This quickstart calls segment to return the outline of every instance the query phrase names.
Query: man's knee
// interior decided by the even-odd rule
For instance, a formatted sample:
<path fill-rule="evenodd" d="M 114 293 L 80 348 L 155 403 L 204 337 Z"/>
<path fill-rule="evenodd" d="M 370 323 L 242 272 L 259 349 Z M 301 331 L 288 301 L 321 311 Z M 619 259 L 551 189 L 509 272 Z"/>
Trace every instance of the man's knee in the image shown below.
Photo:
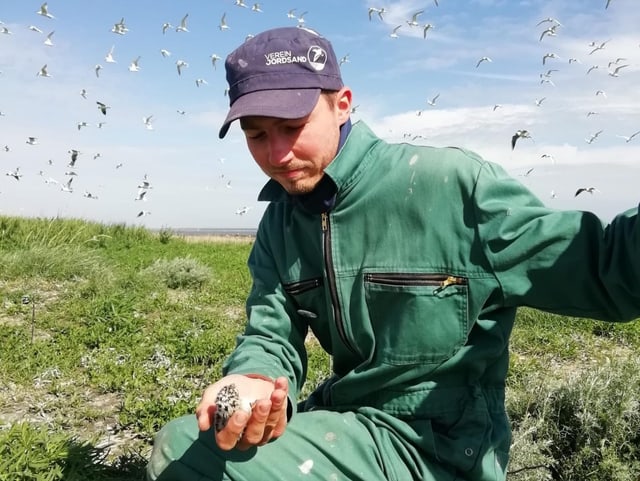
<path fill-rule="evenodd" d="M 171 421 L 160 430 L 155 436 L 151 455 L 147 467 L 147 480 L 152 481 L 158 479 L 170 479 L 160 475 L 167 472 L 168 468 L 174 464 L 178 463 L 197 438 L 199 433 L 195 416 L 191 415 L 187 415 Z"/>

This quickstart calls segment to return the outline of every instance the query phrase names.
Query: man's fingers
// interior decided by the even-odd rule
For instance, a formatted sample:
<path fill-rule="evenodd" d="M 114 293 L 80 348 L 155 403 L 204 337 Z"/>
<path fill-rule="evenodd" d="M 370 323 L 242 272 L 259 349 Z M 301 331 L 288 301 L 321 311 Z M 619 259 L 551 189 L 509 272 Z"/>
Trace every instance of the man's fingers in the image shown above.
<path fill-rule="evenodd" d="M 212 425 L 212 421 L 215 415 L 216 409 L 215 405 L 210 405 L 205 407 L 198 407 L 196 411 L 196 415 L 198 426 L 200 431 L 206 431 L 210 429 Z"/>
<path fill-rule="evenodd" d="M 267 421 L 271 408 L 271 402 L 267 400 L 260 400 L 254 405 L 251 418 L 244 431 L 242 438 L 238 444 L 238 449 L 242 449 L 250 447 L 254 445 L 261 444 L 265 433 L 265 424 Z"/>
<path fill-rule="evenodd" d="M 224 450 L 230 450 L 236 447 L 241 436 L 249 419 L 249 415 L 246 411 L 238 410 L 231 416 L 224 429 L 216 433 L 216 440 L 219 447 Z"/>
<path fill-rule="evenodd" d="M 288 394 L 288 379 L 285 377 L 280 377 L 275 380 L 274 385 L 274 391 L 281 390 L 285 391 L 285 394 Z"/>

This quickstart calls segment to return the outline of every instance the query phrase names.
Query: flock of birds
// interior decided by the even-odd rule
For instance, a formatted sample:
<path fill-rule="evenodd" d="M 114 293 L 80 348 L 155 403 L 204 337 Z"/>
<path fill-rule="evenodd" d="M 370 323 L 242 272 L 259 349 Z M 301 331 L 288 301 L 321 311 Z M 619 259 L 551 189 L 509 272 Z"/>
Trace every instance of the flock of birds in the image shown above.
<path fill-rule="evenodd" d="M 405 32 L 419 32 L 418 36 L 427 41 L 431 32 L 437 28 L 433 22 L 422 21 L 427 14 L 427 7 L 411 13 L 402 23 L 395 24 L 388 35 L 392 39 L 397 39 Z M 46 175 L 44 169 L 38 172 L 46 185 L 57 185 L 62 192 L 72 194 L 77 190 L 73 179 L 79 175 L 75 165 L 83 153 L 77 147 L 69 148 L 64 181 Z M 562 34 L 563 24 L 557 19 L 549 17 L 540 20 L 536 26 L 541 29 L 535 36 L 541 45 L 545 45 Z M 540 60 L 544 70 L 539 77 L 540 85 L 555 86 L 554 74 L 559 71 L 557 62 L 563 60 L 554 51 L 545 52 Z M 92 99 L 102 120 L 98 122 L 78 121 L 74 127 L 78 132 L 95 125 L 101 130 L 111 116 L 113 108 L 106 99 Z M 605 67 L 595 62 L 585 71 L 587 76 L 597 69 L 606 68 L 608 76 L 615 78 L 623 75 L 630 64 L 624 57 L 612 57 Z M 175 24 L 168 21 L 158 25 L 158 33 L 164 36 L 172 32 L 187 36 L 191 30 L 189 13 L 185 13 Z M 568 58 L 568 64 L 579 64 L 607 49 L 609 40 L 592 42 L 586 46 L 584 59 Z M 94 64 L 93 71 L 96 79 L 100 79 L 105 70 L 105 65 L 118 63 L 115 42 L 105 53 L 104 60 Z M 131 199 L 136 202 L 146 202 L 150 195 L 152 185 L 148 175 L 144 174 L 143 179 L 137 183 L 137 192 Z M 392 6 L 370 6 L 367 10 L 368 22 L 386 22 Z M 305 17 L 308 12 L 294 8 L 282 13 L 299 28 L 309 28 Z M 55 47 L 55 29 L 45 29 L 31 24 L 27 29 L 44 36 L 43 45 L 47 48 Z M 125 17 L 121 16 L 111 26 L 109 31 L 118 37 L 128 36 L 130 30 Z M 532 133 L 527 128 L 519 128 L 513 133 L 510 143 L 512 151 L 524 139 L 533 139 Z M 243 0 L 233 0 L 233 6 L 258 14 L 264 11 L 261 3 L 246 4 Z M 48 2 L 44 2 L 34 13 L 48 22 L 57 17 L 50 11 Z M 176 75 L 182 77 L 189 68 L 189 61 L 185 58 L 177 58 L 174 62 Z M 127 66 L 128 71 L 135 74 L 143 70 L 142 55 L 136 55 Z M 471 67 L 482 70 L 495 61 L 489 56 L 484 55 L 477 59 Z M 45 63 L 35 70 L 35 77 L 48 78 L 53 76 L 49 64 Z M 226 12 L 220 16 L 216 26 L 221 33 L 231 29 Z M 24 175 L 19 166 L 6 171 L 6 176 L 20 183 Z M 441 97 L 439 92 L 426 99 L 427 109 L 438 108 Z M 141 122 L 144 129 L 154 130 L 154 114 L 142 116 Z M 210 66 L 215 72 L 222 57 L 220 51 L 209 54 Z M 596 142 L 604 129 L 600 129 L 584 138 L 587 145 Z M 598 192 L 597 187 L 586 186 L 577 188 L 575 195 Z M 12 30 L 0 20 L 0 37 L 13 35 Z M 639 130 L 627 135 L 617 135 L 628 143 L 640 136 Z M 193 80 L 197 88 L 208 86 L 207 78 L 198 77 Z M 101 196 L 85 188 L 83 196 L 92 200 L 98 200 Z M 241 216 L 247 214 L 252 208 L 246 205 L 235 209 L 235 214 Z M 145 209 L 133 209 L 136 218 L 149 216 L 151 212 Z M 168 48 L 160 48 L 159 53 L 164 60 L 173 56 Z M 38 145 L 38 136 L 29 136 L 24 142 L 29 145 Z M 86 101 L 91 95 L 87 88 L 82 88 L 79 94 Z M 547 97 L 543 96 L 535 100 L 535 106 L 542 108 Z M 340 66 L 350 62 L 349 54 L 340 56 Z M 406 133 L 404 139 L 418 140 L 422 135 Z M 596 96 L 606 97 L 605 90 L 597 90 Z M 186 114 L 186 110 L 178 108 L 175 112 L 182 116 Z M 608 9 L 613 0 L 606 0 L 603 8 Z M 3 152 L 8 153 L 13 149 L 6 143 Z M 114 166 L 118 171 L 125 164 L 121 161 Z M 503 108 L 501 104 L 494 104 L 493 111 Z M 226 188 L 232 188 L 231 181 L 225 179 Z M 98 152 L 93 154 L 94 161 L 102 155 Z M 416 113 L 419 117 L 425 109 L 419 108 Z M 433 7 L 439 7 L 438 0 L 433 0 Z M 589 111 L 588 116 L 597 115 L 597 111 Z M 554 160 L 550 153 L 541 155 Z M 354 115 L 359 104 L 351 108 Z M 52 166 L 54 161 L 48 160 L 48 166 Z M 0 118 L 6 114 L 0 110 Z"/>
<path fill-rule="evenodd" d="M 74 193 L 74 178 L 78 176 L 76 164 L 81 153 L 77 148 L 68 149 L 68 160 L 64 174 L 66 180 L 60 181 L 46 175 L 44 170 L 39 170 L 38 175 L 44 179 L 46 185 L 58 185 L 61 192 Z M 173 30 L 177 33 L 189 33 L 189 13 L 186 13 L 175 26 L 165 21 L 161 26 L 162 36 Z M 147 202 L 152 186 L 147 173 L 137 186 L 137 193 L 132 199 L 136 201 Z M 111 26 L 111 32 L 119 36 L 127 36 L 129 29 L 124 16 Z M 305 22 L 304 16 L 307 12 L 297 13 L 296 8 L 288 10 L 286 17 L 293 20 L 302 28 Z M 250 7 L 241 0 L 234 0 L 234 6 L 247 9 L 256 13 L 263 13 L 261 3 L 255 3 Z M 35 13 L 47 19 L 54 19 L 57 17 L 51 13 L 48 2 L 43 2 Z M 24 175 L 19 166 L 5 172 L 5 175 L 19 182 Z M 175 63 L 177 75 L 181 76 L 190 65 L 185 59 L 177 59 Z M 106 117 L 112 106 L 103 101 L 97 99 L 95 103 L 99 112 Z M 134 73 L 141 71 L 140 54 L 130 62 L 127 70 Z M 108 64 L 116 64 L 115 43 L 105 55 L 104 62 Z M 142 116 L 142 123 L 147 130 L 154 130 L 154 115 Z M 50 78 L 49 66 L 46 62 L 36 71 L 36 77 Z M 217 27 L 221 31 L 229 30 L 226 13 L 222 13 Z M 56 30 L 51 30 L 42 43 L 48 47 L 54 47 L 53 37 Z M 12 35 L 13 31 L 0 19 L 0 35 Z M 245 205 L 235 209 L 235 215 L 243 216 L 251 210 L 251 206 Z M 210 55 L 211 66 L 217 70 L 217 63 L 222 57 L 215 52 Z M 96 78 L 100 78 L 104 66 L 97 62 L 93 68 Z M 82 197 L 95 200 L 100 198 L 97 194 L 85 189 Z M 28 136 L 25 143 L 32 146 L 40 144 L 37 136 Z M 92 122 L 80 121 L 75 125 L 78 131 L 91 126 Z M 151 211 L 145 209 L 137 210 L 136 218 L 151 216 Z M 35 25 L 29 25 L 28 30 L 44 35 L 44 30 Z M 163 58 L 169 58 L 172 54 L 167 48 L 161 48 L 160 53 Z M 195 78 L 196 87 L 209 84 L 204 78 Z M 79 93 L 84 100 L 88 99 L 89 91 L 83 87 Z M 6 143 L 2 149 L 8 154 L 13 149 Z M 232 188 L 232 181 L 228 179 L 224 185 L 228 189 Z M 101 129 L 108 121 L 96 122 L 97 127 Z M 124 162 L 118 162 L 115 166 L 116 170 L 123 167 Z M 186 111 L 182 109 L 176 109 L 177 114 L 185 115 Z M 98 152 L 93 155 L 93 160 L 100 158 L 102 154 Z M 54 162 L 50 159 L 46 164 L 53 167 Z M 0 110 L 0 116 L 4 117 L 5 113 Z M 221 174 L 219 178 L 223 179 L 225 175 Z M 220 162 L 224 162 L 224 158 L 220 158 Z M 223 93 L 227 95 L 228 89 Z"/>
<path fill-rule="evenodd" d="M 394 39 L 399 38 L 399 31 L 408 27 L 422 29 L 422 36 L 425 40 L 429 31 L 435 28 L 434 24 L 420 21 L 421 16 L 426 12 L 424 8 L 413 13 L 404 23 L 397 24 L 388 35 Z M 548 17 L 540 20 L 535 27 L 543 27 L 538 39 L 539 43 L 551 37 L 556 37 L 563 25 L 560 21 L 552 17 Z M 622 70 L 630 66 L 625 57 L 617 57 L 607 62 L 606 67 L 608 76 L 615 78 L 620 76 Z M 516 130 L 511 137 L 511 150 L 515 149 L 519 139 L 533 139 L 531 132 L 527 129 L 522 128 Z M 591 56 L 597 52 L 605 49 L 610 40 L 604 41 L 592 41 L 587 44 L 588 49 L 587 56 Z M 551 77 L 554 72 L 558 72 L 559 68 L 548 68 L 543 72 L 539 74 L 540 84 L 555 85 Z M 384 7 L 369 7 L 368 14 L 370 21 L 377 17 L 380 20 L 384 20 L 384 15 L 388 10 Z M 547 61 L 562 60 L 556 52 L 546 52 L 541 59 L 542 66 L 548 66 Z M 601 192 L 595 186 L 576 188 L 574 198 L 583 193 Z M 627 144 L 640 135 L 640 129 L 628 135 L 615 134 L 615 137 L 623 139 Z M 584 139 L 587 144 L 594 143 L 605 130 L 601 129 L 590 134 Z M 482 56 L 476 61 L 475 68 L 479 68 L 484 63 L 493 63 L 492 57 Z M 430 109 L 435 107 L 440 96 L 439 92 L 432 97 L 425 100 Z M 403 134 L 403 139 L 415 140 L 427 137 L 423 135 L 408 132 Z M 592 64 L 586 71 L 586 75 L 600 68 L 600 64 Z M 534 101 L 536 106 L 540 107 L 547 97 L 543 96 Z M 568 64 L 578 64 L 582 61 L 577 58 L 568 58 Z M 606 91 L 597 89 L 594 96 L 601 96 L 606 98 Z M 540 157 L 555 160 L 551 154 L 544 153 Z M 605 0 L 604 9 L 608 9 L 613 0 Z M 598 111 L 588 111 L 587 116 L 598 115 Z M 494 104 L 493 111 L 502 108 L 502 104 Z M 416 111 L 417 116 L 422 116 L 423 108 Z M 524 176 L 528 175 L 535 169 L 530 168 Z M 556 197 L 555 191 L 550 192 L 552 198 Z M 434 0 L 437 7 L 438 1 Z"/>

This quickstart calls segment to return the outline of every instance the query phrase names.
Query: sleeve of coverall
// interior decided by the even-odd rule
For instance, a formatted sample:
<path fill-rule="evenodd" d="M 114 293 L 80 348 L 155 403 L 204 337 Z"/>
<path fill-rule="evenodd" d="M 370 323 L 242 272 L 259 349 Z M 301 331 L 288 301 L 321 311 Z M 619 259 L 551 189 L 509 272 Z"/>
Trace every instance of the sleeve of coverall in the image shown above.
<path fill-rule="evenodd" d="M 306 378 L 307 358 L 304 343 L 307 327 L 295 324 L 290 320 L 294 318 L 289 311 L 293 306 L 289 305 L 269 249 L 263 237 L 258 232 L 248 263 L 253 282 L 246 304 L 248 318 L 244 333 L 238 336 L 236 347 L 224 364 L 223 369 L 224 374 L 261 374 L 274 379 L 281 376 L 287 377 L 289 382 L 289 414 L 295 413 L 298 394 Z"/>
<path fill-rule="evenodd" d="M 617 321 L 628 321 L 640 316 L 640 227 L 637 208 L 621 213 L 609 224 L 604 224 L 594 213 L 578 211 L 561 211 L 548 208 L 517 180 L 507 175 L 501 167 L 493 164 L 484 164 L 477 178 L 474 194 L 478 229 L 489 261 L 502 288 L 504 304 L 508 306 L 524 305 L 565 315 Z"/>

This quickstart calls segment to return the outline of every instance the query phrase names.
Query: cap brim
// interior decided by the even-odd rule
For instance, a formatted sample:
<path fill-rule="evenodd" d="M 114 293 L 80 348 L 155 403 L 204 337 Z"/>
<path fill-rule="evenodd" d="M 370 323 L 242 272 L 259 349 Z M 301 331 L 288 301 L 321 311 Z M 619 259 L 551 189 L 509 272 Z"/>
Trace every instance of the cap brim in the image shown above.
<path fill-rule="evenodd" d="M 219 132 L 219 138 L 224 138 L 232 122 L 240 118 L 248 116 L 261 116 L 288 119 L 295 119 L 304 117 L 312 111 L 320 97 L 321 89 L 317 88 L 307 88 L 305 89 L 294 89 L 264 90 L 248 93 L 235 100 Z"/>

